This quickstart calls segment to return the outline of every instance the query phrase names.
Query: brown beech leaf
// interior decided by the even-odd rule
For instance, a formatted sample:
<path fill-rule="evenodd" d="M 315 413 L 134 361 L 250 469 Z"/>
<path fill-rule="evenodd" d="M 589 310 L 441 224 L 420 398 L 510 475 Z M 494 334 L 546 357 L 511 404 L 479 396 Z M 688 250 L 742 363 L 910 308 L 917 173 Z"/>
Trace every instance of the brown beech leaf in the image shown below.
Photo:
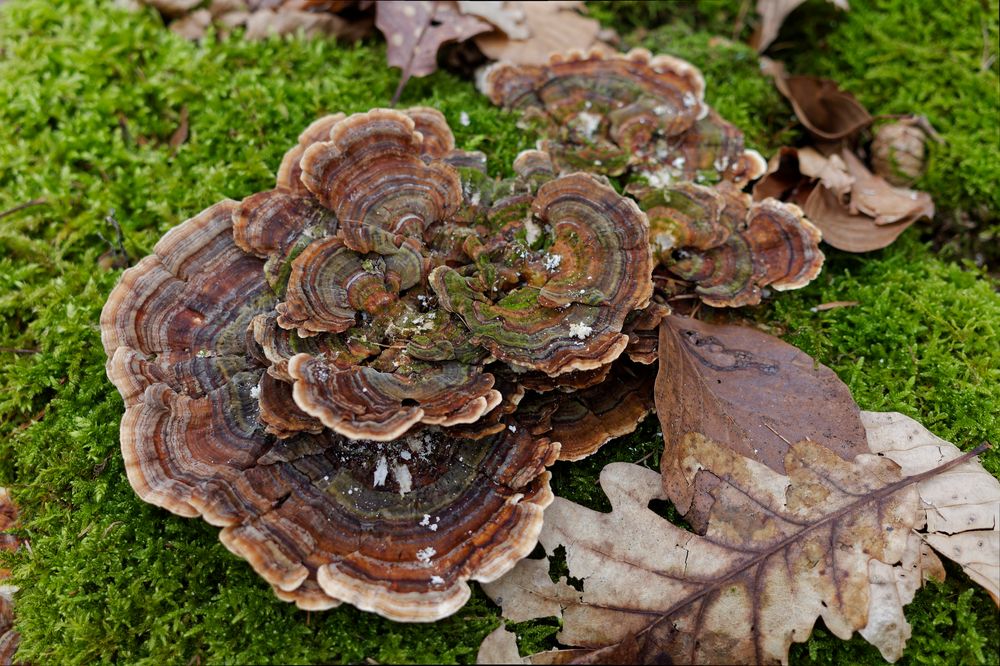
<path fill-rule="evenodd" d="M 758 52 L 763 52 L 777 37 L 781 27 L 788 15 L 806 0 L 758 0 L 756 8 L 761 21 L 757 31 L 751 40 L 751 44 L 755 47 Z M 844 11 L 850 10 L 848 0 L 827 0 L 832 4 Z"/>
<path fill-rule="evenodd" d="M 584 51 L 601 46 L 598 37 L 601 27 L 598 21 L 581 15 L 578 10 L 583 8 L 583 2 L 520 2 L 506 4 L 515 5 L 524 13 L 524 23 L 530 33 L 527 38 L 521 39 L 497 31 L 477 36 L 474 41 L 477 47 L 489 58 L 518 64 L 533 65 L 546 65 L 552 53 L 569 51 L 576 49 Z"/>
<path fill-rule="evenodd" d="M 478 34 L 492 30 L 492 25 L 474 16 L 461 14 L 454 1 L 392 1 L 380 0 L 376 5 L 376 26 L 386 38 L 388 65 L 402 69 L 404 82 L 412 76 L 420 77 L 428 75 L 437 69 L 437 51 L 447 42 L 464 41 Z"/>
<path fill-rule="evenodd" d="M 895 611 L 901 587 L 894 566 L 897 562 L 923 575 L 918 544 L 910 537 L 921 516 L 919 485 L 968 461 L 975 451 L 906 478 L 898 465 L 888 458 L 867 452 L 848 462 L 818 443 L 803 440 L 787 448 L 783 474 L 692 432 L 677 444 L 687 469 L 704 468 L 721 478 L 704 536 L 695 535 L 660 518 L 649 506 L 650 501 L 664 499 L 659 474 L 630 463 L 610 463 L 601 473 L 600 482 L 612 505 L 611 513 L 596 512 L 559 497 L 546 510 L 540 541 L 550 558 L 561 545 L 565 550 L 569 576 L 582 581 L 582 590 L 571 597 L 547 576 L 523 575 L 518 569 L 548 566 L 548 559 L 523 561 L 504 577 L 483 587 L 507 615 L 522 594 L 546 597 L 561 608 L 562 628 L 556 639 L 575 650 L 528 656 L 529 663 L 787 663 L 790 643 L 806 641 L 819 617 L 831 633 L 845 640 L 862 628 L 887 645 L 889 640 L 880 606 L 891 593 L 888 615 Z"/>
<path fill-rule="evenodd" d="M 848 389 L 833 372 L 793 346 L 760 331 L 745 326 L 715 325 L 671 314 L 660 323 L 659 366 L 654 396 L 666 446 L 660 463 L 666 494 L 700 531 L 713 501 L 713 491 L 723 481 L 709 472 L 688 471 L 679 444 L 688 433 L 698 433 L 781 474 L 792 443 L 809 438 L 847 461 L 867 451 L 859 410 Z"/>
<path fill-rule="evenodd" d="M 840 90 L 836 82 L 818 77 L 803 75 L 789 76 L 782 62 L 762 57 L 762 71 L 773 77 L 776 87 L 790 102 L 797 117 L 802 124 L 813 136 L 822 141 L 837 141 L 850 138 L 872 123 L 873 118 L 861 103 L 849 92 Z"/>
<path fill-rule="evenodd" d="M 800 205 L 809 219 L 822 231 L 824 241 L 836 248 L 851 252 L 865 252 L 885 248 L 918 219 L 934 216 L 934 202 L 927 193 L 891 185 L 883 178 L 874 174 L 846 147 L 826 157 L 812 148 L 783 147 L 770 161 L 767 172 L 753 187 L 755 201 L 773 197 Z"/>

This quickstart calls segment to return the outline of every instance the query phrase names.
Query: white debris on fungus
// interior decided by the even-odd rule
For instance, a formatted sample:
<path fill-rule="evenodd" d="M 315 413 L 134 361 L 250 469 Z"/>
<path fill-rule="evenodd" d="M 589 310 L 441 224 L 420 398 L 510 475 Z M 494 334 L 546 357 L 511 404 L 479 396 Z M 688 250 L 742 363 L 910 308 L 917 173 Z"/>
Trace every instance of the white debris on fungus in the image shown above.
<path fill-rule="evenodd" d="M 593 330 L 592 327 L 581 323 L 572 323 L 569 329 L 569 334 L 581 340 L 582 340 L 591 334 Z"/>
<path fill-rule="evenodd" d="M 593 139 L 594 136 L 601 122 L 601 116 L 587 112 L 582 112 L 577 115 L 577 117 L 580 127 L 587 139 Z"/>
<path fill-rule="evenodd" d="M 399 491 L 400 495 L 404 495 L 412 489 L 412 476 L 408 467 L 403 464 L 398 464 L 393 467 L 392 471 L 393 477 L 396 481 L 399 487 Z"/>
<path fill-rule="evenodd" d="M 378 458 L 374 472 L 373 485 L 377 487 L 378 486 L 384 485 L 388 475 L 388 465 L 386 457 L 383 455 Z"/>
<path fill-rule="evenodd" d="M 431 559 L 437 552 L 433 547 L 429 546 L 415 553 L 417 559 L 424 567 L 429 567 Z"/>
<path fill-rule="evenodd" d="M 557 270 L 561 263 L 562 255 L 555 254 L 551 254 L 547 253 L 543 259 L 543 264 L 546 269 L 550 271 Z"/>
<path fill-rule="evenodd" d="M 444 579 L 437 575 L 433 575 L 430 580 L 432 585 L 443 585 L 444 583 Z"/>

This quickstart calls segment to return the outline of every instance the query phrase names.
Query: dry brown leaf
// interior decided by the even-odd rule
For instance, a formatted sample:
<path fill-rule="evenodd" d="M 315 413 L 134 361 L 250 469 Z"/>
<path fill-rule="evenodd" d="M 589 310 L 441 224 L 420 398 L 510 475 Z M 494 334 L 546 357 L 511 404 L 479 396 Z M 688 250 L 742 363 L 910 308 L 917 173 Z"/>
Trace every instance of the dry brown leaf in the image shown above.
<path fill-rule="evenodd" d="M 969 461 L 917 485 L 926 517 L 924 540 L 938 552 L 961 565 L 970 578 L 985 588 L 996 602 L 1000 603 L 1000 482 L 975 461 Z M 962 452 L 952 444 L 934 435 L 916 421 L 898 413 L 882 413 L 862 412 L 871 450 L 896 462 L 907 475 L 919 474 L 935 466 L 962 457 Z"/>
<path fill-rule="evenodd" d="M 515 634 L 506 629 L 506 625 L 502 624 L 483 640 L 478 651 L 476 660 L 476 664 L 515 664 L 524 663 L 519 654 Z"/>
<path fill-rule="evenodd" d="M 169 29 L 173 32 L 188 40 L 195 41 L 199 40 L 204 36 L 205 32 L 212 20 L 212 16 L 209 10 L 197 10 L 173 20 L 169 25 Z"/>
<path fill-rule="evenodd" d="M 459 11 L 456 3 L 451 1 L 390 1 L 380 0 L 376 5 L 376 26 L 386 38 L 388 65 L 402 69 L 404 80 L 412 76 L 420 77 L 428 75 L 437 69 L 437 52 L 446 42 L 463 41 L 494 28 L 490 24 L 474 16 L 462 15 Z"/>
<path fill-rule="evenodd" d="M 789 100 L 798 119 L 813 136 L 822 141 L 838 141 L 850 138 L 872 123 L 872 117 L 861 103 L 849 92 L 840 90 L 836 82 L 818 77 L 803 75 L 789 76 L 782 62 L 766 58 L 761 58 L 762 72 L 773 77 L 776 87 Z"/>
<path fill-rule="evenodd" d="M 457 4 L 459 10 L 462 14 L 476 16 L 487 21 L 505 34 L 508 38 L 522 40 L 531 37 L 531 32 L 525 23 L 525 13 L 522 6 L 522 2 L 495 0 L 458 0 Z"/>
<path fill-rule="evenodd" d="M 687 470 L 706 469 L 725 481 L 715 490 L 715 501 L 704 537 L 692 534 L 660 518 L 648 507 L 651 501 L 664 498 L 659 475 L 641 466 L 624 463 L 609 464 L 601 474 L 601 484 L 611 503 L 613 511 L 601 514 L 558 497 L 547 510 L 540 540 L 550 557 L 560 545 L 565 548 L 569 575 L 582 581 L 582 591 L 568 599 L 548 576 L 524 576 L 518 569 L 547 566 L 548 561 L 523 561 L 510 574 L 486 588 L 490 597 L 502 599 L 505 616 L 517 604 L 513 589 L 548 599 L 562 607 L 563 629 L 556 637 L 562 644 L 590 650 L 563 656 L 547 652 L 527 658 L 533 663 L 565 663 L 569 660 L 608 663 L 786 663 L 791 643 L 806 641 L 818 617 L 835 636 L 845 639 L 863 629 L 890 655 L 906 636 L 889 622 L 909 591 L 893 566 L 898 562 L 922 576 L 930 570 L 911 536 L 921 517 L 919 485 L 968 461 L 972 452 L 914 476 L 903 477 L 897 463 L 869 452 L 849 463 L 818 444 L 804 440 L 789 447 L 784 464 L 787 476 L 693 433 L 677 443 Z"/>
<path fill-rule="evenodd" d="M 753 188 L 755 201 L 773 197 L 800 205 L 808 218 L 822 231 L 824 241 L 839 249 L 851 252 L 865 252 L 883 248 L 890 244 L 906 229 L 922 217 L 933 217 L 934 203 L 928 193 L 892 186 L 884 179 L 874 174 L 846 147 L 826 157 L 812 148 L 796 148 L 784 147 L 769 161 L 768 170 Z"/>
<path fill-rule="evenodd" d="M 577 9 L 583 7 L 581 2 L 524 2 L 518 3 L 525 16 L 525 24 L 530 32 L 530 37 L 523 39 L 514 39 L 496 31 L 475 37 L 475 44 L 489 58 L 518 64 L 535 65 L 548 64 L 551 53 L 579 50 L 585 51 L 600 46 L 598 37 L 601 27 L 598 21 L 578 14 Z"/>
<path fill-rule="evenodd" d="M 791 444 L 808 438 L 830 449 L 846 461 L 868 450 L 858 408 L 848 389 L 833 372 L 798 349 L 768 334 L 743 326 L 715 325 L 671 314 L 660 323 L 659 368 L 654 395 L 666 447 L 660 463 L 667 495 L 698 529 L 702 528 L 713 501 L 712 492 L 724 481 L 710 473 L 690 474 L 678 445 L 687 433 L 700 433 L 749 459 L 756 460 L 777 472 L 782 472 Z"/>
<path fill-rule="evenodd" d="M 305 36 L 310 37 L 321 35 L 338 35 L 345 31 L 347 22 L 334 14 L 313 12 L 281 8 L 280 10 L 262 9 L 252 12 L 246 19 L 246 27 L 245 38 L 249 40 L 260 40 L 272 35 L 280 35 L 293 34 L 302 31 Z"/>
<path fill-rule="evenodd" d="M 781 27 L 788 15 L 806 0 L 758 0 L 756 9 L 761 21 L 759 28 L 751 40 L 751 44 L 755 47 L 758 52 L 763 52 L 777 37 Z M 832 4 L 844 11 L 850 10 L 848 0 L 827 0 Z"/>
<path fill-rule="evenodd" d="M 850 206 L 851 212 L 859 212 L 868 216 L 878 225 L 884 225 L 902 222 L 913 222 L 922 217 L 932 217 L 934 213 L 934 204 L 929 194 L 891 185 L 883 178 L 874 174 L 850 151 L 844 149 L 841 154 L 849 172 L 854 179 L 854 184 L 851 189 Z"/>

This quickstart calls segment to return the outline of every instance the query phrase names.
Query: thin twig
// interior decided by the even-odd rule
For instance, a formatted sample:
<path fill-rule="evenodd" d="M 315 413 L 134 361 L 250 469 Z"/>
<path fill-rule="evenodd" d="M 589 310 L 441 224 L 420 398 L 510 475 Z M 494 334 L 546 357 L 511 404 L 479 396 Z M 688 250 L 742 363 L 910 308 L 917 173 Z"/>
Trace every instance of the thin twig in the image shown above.
<path fill-rule="evenodd" d="M 16 206 L 0 213 L 0 218 L 6 217 L 27 208 L 35 206 L 44 205 L 48 203 L 46 199 L 42 198 L 37 198 Z"/>
<path fill-rule="evenodd" d="M 117 239 L 115 243 L 110 242 L 99 233 L 98 235 L 110 245 L 112 250 L 115 254 L 119 255 L 124 259 L 127 266 L 132 265 L 132 260 L 125 247 L 124 242 L 124 235 L 121 227 L 115 216 L 115 209 L 111 209 L 105 219 L 115 230 Z"/>
<path fill-rule="evenodd" d="M 13 353 L 18 354 L 22 354 L 26 355 L 40 353 L 40 349 L 28 348 L 0 347 L 0 352 Z"/>

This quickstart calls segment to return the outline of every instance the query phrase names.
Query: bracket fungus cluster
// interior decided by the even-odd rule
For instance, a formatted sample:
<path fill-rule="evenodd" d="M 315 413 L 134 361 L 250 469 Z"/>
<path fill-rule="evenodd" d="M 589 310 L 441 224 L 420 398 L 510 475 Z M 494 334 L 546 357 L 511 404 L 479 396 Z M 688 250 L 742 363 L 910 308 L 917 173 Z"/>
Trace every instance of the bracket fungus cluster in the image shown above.
<path fill-rule="evenodd" d="M 613 424 L 568 448 L 578 458 L 633 427 L 649 409 L 648 368 L 634 363 L 652 361 L 647 343 L 664 308 L 651 305 L 653 264 L 646 214 L 599 177 L 583 173 L 557 175 L 548 154 L 529 150 L 516 159 L 513 178 L 487 178 L 484 155 L 459 151 L 443 115 L 431 108 L 327 116 L 309 126 L 281 163 L 275 189 L 216 204 L 167 233 L 146 258 L 124 273 L 105 305 L 100 323 L 109 376 L 126 402 L 120 437 L 129 480 L 141 498 L 185 517 L 200 517 L 222 528 L 221 540 L 271 584 L 278 596 L 308 610 L 330 608 L 344 602 L 400 621 L 431 621 L 455 612 L 469 596 L 468 580 L 492 581 L 533 550 L 550 493 L 547 472 L 580 417 Z M 606 381 L 631 387 L 610 397 L 597 391 Z"/>
<path fill-rule="evenodd" d="M 670 296 L 688 290 L 716 308 L 759 304 L 765 285 L 781 290 L 802 287 L 819 274 L 824 258 L 819 249 L 820 232 L 797 207 L 771 199 L 755 204 L 741 188 L 764 174 L 767 164 L 756 151 L 745 149 L 743 134 L 704 102 L 705 80 L 691 63 L 636 48 L 627 54 L 579 53 L 553 57 L 547 66 L 521 66 L 498 62 L 485 70 L 479 82 L 481 90 L 496 104 L 522 113 L 521 124 L 540 132 L 539 147 L 549 153 L 559 171 L 585 170 L 624 178 L 626 191 L 635 196 L 649 217 L 654 255 Z"/>

